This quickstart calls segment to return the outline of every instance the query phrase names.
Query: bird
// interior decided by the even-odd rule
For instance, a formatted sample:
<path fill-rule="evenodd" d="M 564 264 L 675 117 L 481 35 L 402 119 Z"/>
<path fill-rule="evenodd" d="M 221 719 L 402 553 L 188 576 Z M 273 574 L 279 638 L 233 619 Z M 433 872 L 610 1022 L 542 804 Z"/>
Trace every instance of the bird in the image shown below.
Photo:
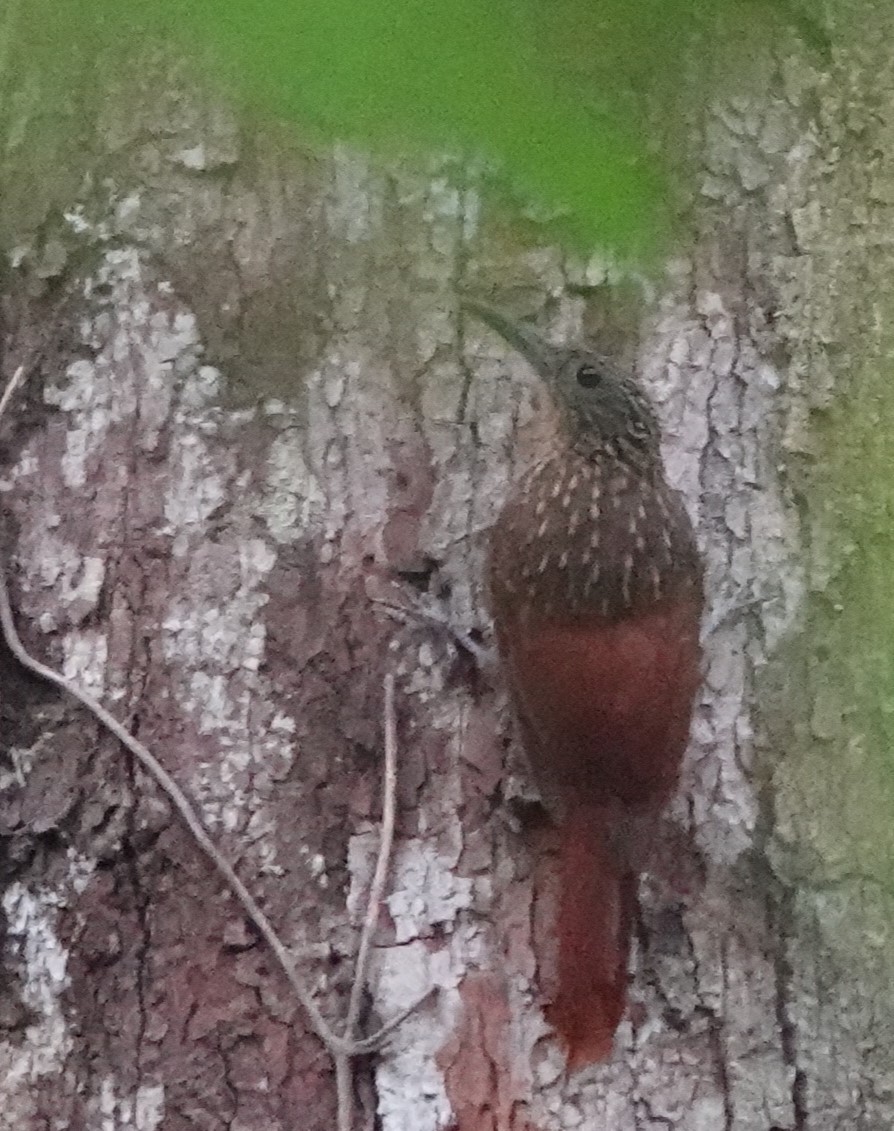
<path fill-rule="evenodd" d="M 630 948 L 636 915 L 639 877 L 660 828 L 662 810 L 676 790 L 701 677 L 700 622 L 704 604 L 703 569 L 693 527 L 682 498 L 668 483 L 661 455 L 661 434 L 654 408 L 633 375 L 591 348 L 554 346 L 532 327 L 475 298 L 465 296 L 462 310 L 495 332 L 540 375 L 558 411 L 555 434 L 539 457 L 513 482 L 488 536 L 487 577 L 497 649 L 526 753 L 545 806 L 557 827 L 559 891 L 555 930 L 555 985 L 544 1014 L 564 1044 L 569 1072 L 610 1058 L 626 1005 Z"/>

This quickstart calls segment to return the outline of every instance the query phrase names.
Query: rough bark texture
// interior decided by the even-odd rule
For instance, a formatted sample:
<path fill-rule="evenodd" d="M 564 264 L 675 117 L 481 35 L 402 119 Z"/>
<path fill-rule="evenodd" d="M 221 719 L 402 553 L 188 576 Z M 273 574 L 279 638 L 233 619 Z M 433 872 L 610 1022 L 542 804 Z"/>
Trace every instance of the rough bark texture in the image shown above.
<path fill-rule="evenodd" d="M 874 844 L 853 868 L 857 843 L 816 827 L 836 792 L 861 817 L 839 760 L 859 775 L 868 739 L 830 689 L 812 629 L 828 637 L 824 599 L 845 552 L 808 462 L 832 438 L 814 425 L 841 373 L 885 357 L 892 274 L 888 239 L 894 86 L 887 28 L 858 48 L 842 40 L 825 74 L 797 53 L 766 61 L 762 93 L 713 107 L 699 124 L 702 166 L 691 255 L 673 262 L 642 326 L 641 367 L 667 425 L 669 476 L 687 495 L 708 561 L 707 670 L 681 792 L 669 815 L 666 874 L 644 881 L 631 1007 L 611 1063 L 569 1080 L 538 1004 L 539 963 L 548 962 L 553 865 L 526 802 L 527 778 L 503 699 L 430 627 L 396 624 L 371 604 L 397 583 L 443 596 L 456 624 L 485 627 L 480 539 L 537 430 L 537 384 L 494 338 L 457 318 L 457 285 L 526 298 L 558 337 L 594 328 L 588 291 L 606 282 L 598 259 L 583 265 L 496 225 L 462 165 L 384 171 L 345 147 L 311 160 L 265 130 L 252 136 L 165 71 L 152 88 L 103 99 L 87 186 L 15 228 L 6 280 L 6 376 L 39 335 L 51 343 L 6 434 L 2 504 L 12 521 L 4 554 L 22 633 L 31 650 L 97 694 L 154 752 L 194 799 L 205 822 L 300 960 L 329 1018 L 342 1015 L 380 810 L 382 677 L 397 673 L 401 721 L 398 843 L 374 963 L 368 1012 L 385 1020 L 434 987 L 437 991 L 358 1072 L 360 1097 L 385 1130 L 822 1131 L 893 1123 L 886 854 Z M 3 848 L 0 1128 L 329 1130 L 335 1109 L 332 1069 L 268 954 L 152 784 L 85 714 L 23 674 L 0 652 L 0 836 Z"/>

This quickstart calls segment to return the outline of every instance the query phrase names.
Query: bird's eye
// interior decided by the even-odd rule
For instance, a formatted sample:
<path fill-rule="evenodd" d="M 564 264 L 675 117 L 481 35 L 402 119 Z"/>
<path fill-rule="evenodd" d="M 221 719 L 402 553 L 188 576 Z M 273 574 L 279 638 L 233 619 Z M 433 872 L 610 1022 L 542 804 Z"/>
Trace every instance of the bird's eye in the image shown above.
<path fill-rule="evenodd" d="M 584 363 L 577 369 L 576 376 L 577 383 L 582 387 L 588 389 L 592 389 L 598 386 L 602 380 L 602 372 L 590 363 Z"/>

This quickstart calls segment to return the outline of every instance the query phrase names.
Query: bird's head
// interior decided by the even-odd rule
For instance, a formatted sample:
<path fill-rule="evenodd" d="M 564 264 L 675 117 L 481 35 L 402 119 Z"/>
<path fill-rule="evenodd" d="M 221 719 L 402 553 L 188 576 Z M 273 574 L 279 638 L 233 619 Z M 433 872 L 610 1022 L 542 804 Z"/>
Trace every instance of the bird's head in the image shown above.
<path fill-rule="evenodd" d="M 588 455 L 610 446 L 623 458 L 646 464 L 657 458 L 660 440 L 659 425 L 649 400 L 633 378 L 605 356 L 584 348 L 554 346 L 528 325 L 516 322 L 498 310 L 476 300 L 463 298 L 463 310 L 491 328 L 521 355 L 544 380 L 559 408 L 573 446 Z"/>

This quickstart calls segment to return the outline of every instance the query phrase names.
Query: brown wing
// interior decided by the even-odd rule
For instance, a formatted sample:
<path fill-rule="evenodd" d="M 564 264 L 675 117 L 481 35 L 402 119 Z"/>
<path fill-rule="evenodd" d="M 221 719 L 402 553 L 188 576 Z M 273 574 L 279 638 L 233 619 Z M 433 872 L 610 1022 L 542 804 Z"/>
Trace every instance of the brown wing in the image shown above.
<path fill-rule="evenodd" d="M 661 807 L 673 790 L 688 737 L 693 703 L 700 681 L 699 600 L 685 598 L 615 622 L 593 619 L 571 623 L 530 619 L 525 624 L 498 616 L 498 636 L 518 714 L 522 717 L 531 764 L 546 793 L 557 797 L 561 805 L 617 803 L 631 811 Z"/>

